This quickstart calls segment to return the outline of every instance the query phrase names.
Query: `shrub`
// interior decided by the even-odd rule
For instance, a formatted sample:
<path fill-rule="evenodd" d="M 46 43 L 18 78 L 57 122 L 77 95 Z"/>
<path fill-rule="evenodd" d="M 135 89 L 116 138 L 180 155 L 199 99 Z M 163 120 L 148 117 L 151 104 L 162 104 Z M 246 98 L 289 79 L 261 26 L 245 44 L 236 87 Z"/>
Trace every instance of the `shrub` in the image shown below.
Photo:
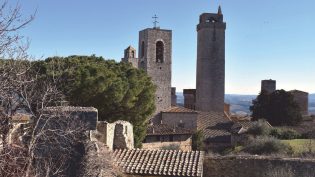
<path fill-rule="evenodd" d="M 256 122 L 253 126 L 248 129 L 247 133 L 255 136 L 266 136 L 270 134 L 271 128 L 265 120 L 260 120 Z"/>
<path fill-rule="evenodd" d="M 274 128 L 270 131 L 270 135 L 278 139 L 285 140 L 298 139 L 302 138 L 302 135 L 294 130 L 290 129 L 284 129 Z"/>
<path fill-rule="evenodd" d="M 260 154 L 258 155 L 265 154 L 288 154 L 292 154 L 293 150 L 292 150 L 291 146 L 283 143 L 279 140 L 273 137 L 257 137 L 257 138 L 251 141 L 248 145 L 244 147 L 243 151 L 246 152 L 253 154 Z"/>
<path fill-rule="evenodd" d="M 192 142 L 192 149 L 195 150 L 204 150 L 204 142 L 203 144 L 204 138 L 203 133 L 201 131 L 197 131 L 194 135 L 193 133 Z"/>

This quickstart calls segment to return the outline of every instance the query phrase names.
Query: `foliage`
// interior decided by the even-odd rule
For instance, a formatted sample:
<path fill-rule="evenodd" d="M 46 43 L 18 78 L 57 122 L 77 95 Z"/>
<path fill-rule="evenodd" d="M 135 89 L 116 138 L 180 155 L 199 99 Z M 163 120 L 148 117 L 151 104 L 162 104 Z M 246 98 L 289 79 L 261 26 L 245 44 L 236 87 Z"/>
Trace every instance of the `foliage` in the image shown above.
<path fill-rule="evenodd" d="M 295 153 L 299 154 L 300 153 L 308 153 L 315 152 L 315 140 L 313 139 L 294 139 L 292 140 L 281 140 L 281 142 L 288 144 L 291 146 L 294 152 Z"/>
<path fill-rule="evenodd" d="M 302 138 L 302 135 L 295 131 L 296 130 L 289 129 L 273 128 L 270 133 L 270 135 L 278 139 L 284 140 L 297 139 Z"/>
<path fill-rule="evenodd" d="M 268 124 L 265 120 L 258 120 L 255 124 L 248 129 L 247 133 L 255 136 L 265 136 L 269 135 L 272 128 Z"/>
<path fill-rule="evenodd" d="M 261 155 L 262 154 L 290 154 L 292 153 L 292 149 L 291 146 L 288 145 L 283 143 L 279 140 L 275 138 L 271 137 L 258 137 L 254 139 L 249 143 L 249 144 L 244 147 L 243 151 L 248 153 Z"/>
<path fill-rule="evenodd" d="M 194 133 L 192 137 L 192 149 L 195 150 L 201 151 L 204 150 L 204 136 L 202 132 L 203 131 L 198 131 Z"/>
<path fill-rule="evenodd" d="M 37 65 L 43 76 L 60 77 L 59 86 L 62 91 L 72 106 L 91 106 L 98 109 L 99 120 L 105 120 L 111 122 L 118 120 L 125 120 L 130 122 L 134 125 L 135 145 L 136 147 L 140 147 L 141 143 L 145 136 L 149 116 L 155 111 L 154 100 L 155 87 L 144 71 L 133 68 L 129 63 L 117 63 L 112 60 L 105 60 L 101 57 L 93 56 L 81 56 L 57 57 L 49 58 L 41 62 L 37 62 Z"/>
<path fill-rule="evenodd" d="M 250 108 L 254 120 L 262 119 L 266 119 L 270 124 L 274 126 L 289 125 L 297 125 L 302 122 L 302 117 L 300 111 L 299 105 L 294 101 L 292 94 L 283 90 L 278 90 L 270 94 L 268 94 L 263 91 L 261 92 L 255 100 L 253 100 L 253 104 Z"/>

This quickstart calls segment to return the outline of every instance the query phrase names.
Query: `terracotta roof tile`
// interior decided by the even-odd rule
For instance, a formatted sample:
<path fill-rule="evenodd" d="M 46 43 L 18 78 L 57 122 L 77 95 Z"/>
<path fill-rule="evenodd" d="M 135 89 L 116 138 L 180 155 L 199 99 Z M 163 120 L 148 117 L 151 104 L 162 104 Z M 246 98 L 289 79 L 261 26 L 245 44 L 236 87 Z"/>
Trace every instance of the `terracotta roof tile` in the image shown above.
<path fill-rule="evenodd" d="M 207 142 L 229 142 L 231 134 L 230 131 L 233 124 L 233 122 L 228 120 L 229 119 L 225 118 L 223 113 L 213 112 L 200 112 L 198 111 L 197 125 L 197 129 L 202 131 Z"/>
<path fill-rule="evenodd" d="M 198 177 L 202 176 L 202 169 L 204 156 L 204 152 L 200 151 L 192 151 L 186 152 L 175 150 L 148 150 L 136 149 L 130 150 L 124 149 L 114 150 L 114 158 L 117 164 L 122 168 L 124 172 L 128 174 L 141 175 L 149 175 L 178 176 L 187 176 Z"/>

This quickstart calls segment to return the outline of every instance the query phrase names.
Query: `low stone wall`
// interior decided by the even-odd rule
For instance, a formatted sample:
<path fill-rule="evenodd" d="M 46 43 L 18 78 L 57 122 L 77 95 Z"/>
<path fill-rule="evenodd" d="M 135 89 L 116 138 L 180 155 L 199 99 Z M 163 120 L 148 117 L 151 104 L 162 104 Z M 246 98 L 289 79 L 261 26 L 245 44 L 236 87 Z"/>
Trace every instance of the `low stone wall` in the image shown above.
<path fill-rule="evenodd" d="M 142 145 L 142 149 L 162 149 L 166 147 L 173 146 L 171 145 L 179 146 L 179 149 L 183 151 L 190 151 L 192 150 L 191 146 L 192 148 L 192 140 L 193 139 L 189 138 L 185 141 L 181 141 L 165 142 L 157 142 L 143 143 Z"/>
<path fill-rule="evenodd" d="M 214 157 L 206 156 L 204 162 L 204 167 L 203 171 L 204 177 L 315 177 L 315 159 L 311 160 L 312 159 L 287 158 L 276 158 L 257 156 L 232 156 L 218 157 Z"/>

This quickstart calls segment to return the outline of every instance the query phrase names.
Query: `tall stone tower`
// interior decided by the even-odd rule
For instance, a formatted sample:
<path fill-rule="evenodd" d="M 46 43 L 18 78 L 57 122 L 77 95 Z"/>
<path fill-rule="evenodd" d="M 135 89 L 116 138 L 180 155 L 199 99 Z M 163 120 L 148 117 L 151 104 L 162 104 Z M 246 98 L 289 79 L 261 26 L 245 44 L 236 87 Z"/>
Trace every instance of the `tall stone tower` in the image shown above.
<path fill-rule="evenodd" d="M 133 67 L 138 68 L 138 58 L 136 58 L 136 49 L 135 49 L 131 46 L 130 46 L 124 50 L 124 59 L 123 57 L 121 61 L 126 62 L 127 62 L 131 63 Z"/>
<path fill-rule="evenodd" d="M 270 80 L 262 80 L 261 83 L 261 91 L 264 91 L 268 94 L 270 94 L 274 92 L 275 90 L 276 92 L 276 80 L 268 79 Z"/>
<path fill-rule="evenodd" d="M 223 15 L 220 6 L 217 13 L 204 13 L 200 15 L 199 23 L 197 26 L 197 31 L 198 35 L 197 40 L 197 57 L 196 98 L 196 110 L 203 111 L 207 111 L 224 112 L 224 105 L 225 83 L 225 34 L 226 24 L 223 20 Z"/>
<path fill-rule="evenodd" d="M 162 111 L 171 108 L 171 71 L 172 57 L 171 59 L 172 51 L 172 31 L 170 30 L 160 29 L 156 27 L 152 28 L 145 29 L 139 32 L 139 56 L 138 54 L 139 62 L 139 68 L 144 69 L 151 78 L 153 82 L 157 87 L 155 101 L 156 109 L 155 116 Z"/>

